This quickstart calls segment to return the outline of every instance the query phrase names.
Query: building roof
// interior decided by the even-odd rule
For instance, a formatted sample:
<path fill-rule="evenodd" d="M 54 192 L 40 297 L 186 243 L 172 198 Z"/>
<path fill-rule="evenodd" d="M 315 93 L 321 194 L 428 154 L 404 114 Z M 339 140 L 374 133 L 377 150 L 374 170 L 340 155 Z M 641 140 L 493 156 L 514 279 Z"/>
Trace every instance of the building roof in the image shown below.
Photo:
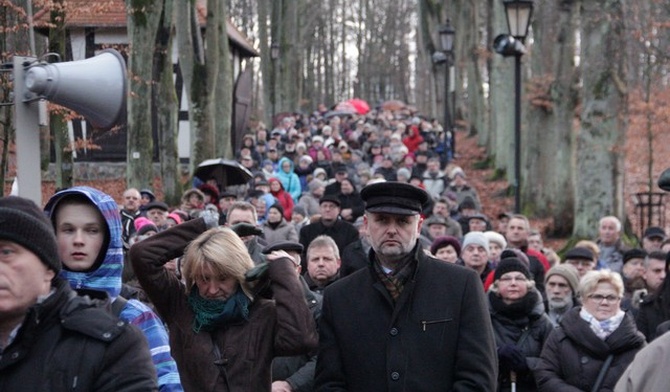
<path fill-rule="evenodd" d="M 126 6 L 124 0 L 68 0 L 67 4 L 70 6 L 72 11 L 67 14 L 66 19 L 66 28 L 121 28 L 125 29 L 127 25 L 127 17 Z M 227 34 L 230 42 L 244 52 L 249 57 L 259 56 L 259 53 L 242 33 L 237 28 L 230 20 L 226 20 L 226 26 Z M 49 9 L 43 8 L 36 12 L 34 17 L 36 29 L 43 29 L 48 27 L 49 19 Z M 206 20 L 206 0 L 196 0 L 196 8 L 199 25 L 204 29 Z"/>

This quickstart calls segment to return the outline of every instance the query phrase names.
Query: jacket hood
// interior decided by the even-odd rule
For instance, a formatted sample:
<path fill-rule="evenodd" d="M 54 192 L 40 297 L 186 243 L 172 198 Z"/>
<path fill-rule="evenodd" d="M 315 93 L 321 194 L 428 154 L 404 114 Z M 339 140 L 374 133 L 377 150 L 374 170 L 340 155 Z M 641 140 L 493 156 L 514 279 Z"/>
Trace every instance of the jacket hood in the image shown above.
<path fill-rule="evenodd" d="M 280 173 L 285 173 L 282 167 L 283 163 L 285 162 L 289 162 L 290 164 L 290 169 L 289 173 L 293 173 L 295 168 L 292 160 L 286 157 L 282 157 L 279 161 L 278 163 L 277 170 Z"/>
<path fill-rule="evenodd" d="M 45 212 L 53 220 L 53 214 L 59 202 L 67 197 L 75 195 L 83 196 L 91 202 L 102 215 L 106 223 L 108 240 L 106 250 L 103 246 L 100 252 L 105 254 L 97 269 L 85 272 L 76 272 L 63 269 L 59 275 L 68 280 L 73 289 L 87 289 L 105 291 L 113 299 L 119 296 L 122 284 L 123 259 L 122 244 L 122 226 L 117 203 L 112 197 L 94 188 L 82 186 L 78 186 L 58 192 L 50 198 L 45 207 Z"/>

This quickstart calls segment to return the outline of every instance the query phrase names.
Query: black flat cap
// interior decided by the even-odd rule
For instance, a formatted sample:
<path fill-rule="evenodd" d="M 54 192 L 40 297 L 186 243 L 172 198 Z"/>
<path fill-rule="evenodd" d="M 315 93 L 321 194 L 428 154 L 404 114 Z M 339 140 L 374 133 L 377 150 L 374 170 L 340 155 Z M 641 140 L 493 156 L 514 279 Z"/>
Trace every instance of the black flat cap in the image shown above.
<path fill-rule="evenodd" d="M 415 215 L 421 213 L 424 205 L 428 202 L 429 196 L 424 190 L 406 183 L 389 181 L 372 184 L 364 187 L 361 192 L 361 197 L 366 203 L 366 211 L 377 213 L 386 213 L 400 215 Z"/>
<path fill-rule="evenodd" d="M 588 260 L 593 260 L 594 256 L 593 252 L 589 249 L 584 247 L 575 247 L 566 252 L 564 257 L 567 261 L 569 259 Z"/>
<path fill-rule="evenodd" d="M 319 204 L 320 204 L 324 202 L 330 202 L 335 204 L 339 207 L 341 206 L 341 202 L 339 198 L 335 195 L 331 194 L 327 195 L 325 195 L 319 200 Z"/>
<path fill-rule="evenodd" d="M 148 211 L 154 209 L 159 209 L 167 212 L 169 209 L 168 205 L 166 203 L 158 201 L 153 201 L 149 203 L 148 203 L 145 208 Z"/>
<path fill-rule="evenodd" d="M 667 237 L 665 231 L 661 228 L 660 227 L 652 226 L 653 227 L 648 227 L 644 232 L 644 237 L 647 238 L 660 238 L 664 241 Z"/>
<path fill-rule="evenodd" d="M 265 247 L 262 251 L 263 254 L 269 254 L 274 251 L 281 250 L 289 252 L 290 251 L 302 253 L 304 249 L 303 245 L 299 243 L 290 241 L 279 241 Z"/>

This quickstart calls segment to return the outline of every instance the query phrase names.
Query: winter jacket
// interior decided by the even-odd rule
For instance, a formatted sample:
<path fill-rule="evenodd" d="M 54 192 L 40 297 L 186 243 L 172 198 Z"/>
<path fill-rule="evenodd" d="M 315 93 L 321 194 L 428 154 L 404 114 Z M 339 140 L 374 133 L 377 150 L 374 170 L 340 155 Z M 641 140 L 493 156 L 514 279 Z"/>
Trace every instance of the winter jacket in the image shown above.
<path fill-rule="evenodd" d="M 302 193 L 302 186 L 297 174 L 295 174 L 294 169 L 294 165 L 293 161 L 286 157 L 282 157 L 279 161 L 278 167 L 274 174 L 274 177 L 278 178 L 281 182 L 283 186 L 284 190 L 290 194 L 292 198 L 294 203 L 298 201 Z M 289 162 L 291 166 L 288 173 L 284 171 L 282 167 L 284 162 Z"/>
<path fill-rule="evenodd" d="M 422 181 L 425 187 L 425 190 L 435 199 L 439 198 L 446 189 L 448 184 L 448 180 L 443 172 L 439 171 L 436 173 L 432 173 L 426 170 L 423 174 Z"/>
<path fill-rule="evenodd" d="M 176 276 L 162 266 L 170 260 L 182 256 L 187 245 L 208 229 L 202 218 L 183 223 L 136 243 L 130 250 L 130 257 L 140 283 L 169 327 L 172 353 L 180 368 L 181 379 L 186 391 L 270 392 L 271 388 L 271 360 L 277 356 L 302 355 L 315 349 L 318 340 L 314 323 L 296 276 L 293 263 L 288 259 L 279 259 L 269 263 L 269 274 L 274 300 L 255 298 L 249 306 L 248 320 L 238 324 L 229 325 L 211 332 L 201 331 L 196 333 L 193 329 L 195 315 L 188 301 L 184 285 Z"/>
<path fill-rule="evenodd" d="M 287 192 L 286 192 L 284 187 L 280 180 L 276 178 L 271 178 L 267 181 L 271 184 L 273 182 L 279 182 L 281 186 L 280 190 L 277 192 L 272 192 L 271 190 L 271 195 L 277 200 L 283 209 L 284 213 L 284 218 L 288 221 L 292 220 L 291 219 L 294 203 L 292 196 Z M 270 207 L 270 205 L 266 205 L 266 214 Z"/>
<path fill-rule="evenodd" d="M 568 312 L 560 322 L 560 326 L 553 331 L 548 339 L 542 352 L 540 362 L 535 372 L 540 391 L 572 392 L 585 391 L 590 391 L 608 355 L 614 355 L 611 365 L 605 376 L 600 391 L 611 391 L 619 378 L 638 352 L 645 344 L 644 336 L 636 329 L 635 324 L 631 316 L 626 314 L 620 326 L 609 336 L 603 341 L 595 335 L 587 322 L 580 317 L 581 307 L 575 307 Z"/>
<path fill-rule="evenodd" d="M 353 223 L 359 217 L 363 215 L 365 207 L 365 203 L 358 192 L 355 190 L 349 194 L 345 194 L 341 192 L 336 195 L 340 201 L 341 205 L 341 210 L 348 209 L 352 209 L 352 218 L 347 220 L 348 222 Z"/>
<path fill-rule="evenodd" d="M 410 126 L 410 135 L 402 139 L 403 144 L 407 147 L 409 153 L 413 153 L 417 150 L 419 146 L 424 140 L 420 133 L 419 128 L 416 125 Z"/>
<path fill-rule="evenodd" d="M 647 296 L 640 304 L 638 312 L 635 319 L 638 330 L 646 337 L 647 342 L 650 342 L 655 339 L 658 335 L 657 327 L 662 323 L 670 319 L 670 310 L 666 300 L 666 292 L 662 291 L 655 295 Z"/>
<path fill-rule="evenodd" d="M 530 289 L 524 298 L 511 305 L 505 305 L 499 295 L 489 290 L 488 295 L 492 323 L 498 349 L 507 344 L 516 345 L 526 358 L 526 363 L 529 369 L 525 372 L 517 372 L 517 387 L 519 391 L 536 391 L 537 387 L 531 371 L 537 366 L 542 348 L 553 328 L 551 322 L 544 312 L 544 305 L 540 293 L 534 289 Z M 509 391 L 511 385 L 510 374 L 502 371 L 498 376 L 498 391 Z"/>
<path fill-rule="evenodd" d="M 32 306 L 17 333 L 16 337 L 4 350 L 0 350 L 0 391 L 50 392 L 83 391 L 112 392 L 157 391 L 156 372 L 152 364 L 146 341 L 138 329 L 114 317 L 101 303 L 76 294 L 64 279 L 57 278 L 52 282 L 53 292 L 42 302 Z"/>
<path fill-rule="evenodd" d="M 475 203 L 476 210 L 481 210 L 481 203 L 476 190 L 469 185 L 465 185 L 459 188 L 454 185 L 450 185 L 441 193 L 451 192 L 455 193 L 457 198 L 456 202 L 460 205 L 467 197 L 470 197 Z"/>
<path fill-rule="evenodd" d="M 71 287 L 75 289 L 85 289 L 102 291 L 106 292 L 113 301 L 119 296 L 122 287 L 123 255 L 121 233 L 121 222 L 117 205 L 112 197 L 96 189 L 88 187 L 73 187 L 57 193 L 48 201 L 45 210 L 55 223 L 54 213 L 58 203 L 66 197 L 82 196 L 88 199 L 98 210 L 104 218 L 108 232 L 108 246 L 100 251 L 104 255 L 104 259 L 98 268 L 92 271 L 84 272 L 76 272 L 63 268 L 60 275 L 69 281 Z M 170 353 L 170 346 L 167 332 L 161 320 L 148 306 L 135 299 L 129 299 L 123 307 L 119 315 L 120 319 L 136 326 L 143 331 L 151 350 L 153 362 L 158 373 L 158 382 L 160 391 L 182 391 L 178 369 L 176 364 Z"/>
<path fill-rule="evenodd" d="M 264 235 L 265 240 L 269 246 L 277 242 L 284 241 L 298 242 L 298 234 L 293 224 L 283 219 L 277 227 L 273 229 L 269 222 L 265 222 L 262 227 Z"/>
<path fill-rule="evenodd" d="M 283 357 L 278 357 L 273 360 L 272 367 L 272 377 L 273 381 L 282 380 L 287 382 L 291 387 L 294 392 L 309 392 L 313 391 L 315 365 L 316 365 L 316 351 L 299 356 Z M 322 296 L 310 290 L 305 281 L 301 277 L 300 281 L 303 289 L 304 296 L 313 318 L 317 323 L 321 314 L 322 304 Z"/>
<path fill-rule="evenodd" d="M 314 215 L 320 214 L 319 199 L 311 193 L 305 193 L 300 199 L 298 203 L 300 206 L 304 207 L 307 213 L 307 217 L 310 217 Z"/>
<path fill-rule="evenodd" d="M 614 392 L 664 391 L 668 389 L 668 382 L 667 371 L 670 367 L 670 334 L 666 333 L 638 352 L 633 361 L 627 368 L 617 383 Z"/>
<path fill-rule="evenodd" d="M 481 284 L 474 271 L 429 257 L 416 245 L 412 254 L 416 263 L 415 270 L 399 297 L 394 302 L 372 266 L 375 257 L 374 250 L 370 251 L 368 266 L 332 284 L 326 288 L 319 332 L 320 344 L 315 381 L 316 391 L 383 392 L 464 391 L 495 391 L 497 367 L 493 334 Z"/>
<path fill-rule="evenodd" d="M 303 227 L 299 234 L 299 241 L 303 246 L 304 248 L 302 260 L 302 270 L 307 272 L 307 262 L 306 253 L 310 243 L 313 240 L 320 235 L 327 235 L 333 239 L 337 245 L 339 253 L 341 254 L 346 246 L 356 241 L 359 237 L 358 231 L 352 224 L 340 219 L 337 219 L 332 226 L 326 226 L 321 221 L 313 223 Z"/>

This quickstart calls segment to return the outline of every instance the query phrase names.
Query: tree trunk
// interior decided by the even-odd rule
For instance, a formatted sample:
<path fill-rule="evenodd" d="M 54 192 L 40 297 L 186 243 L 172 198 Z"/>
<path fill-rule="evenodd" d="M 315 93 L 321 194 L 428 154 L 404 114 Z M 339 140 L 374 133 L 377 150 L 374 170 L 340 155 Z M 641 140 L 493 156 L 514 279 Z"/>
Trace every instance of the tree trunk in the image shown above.
<path fill-rule="evenodd" d="M 154 89 L 154 102 L 156 103 L 159 140 L 159 150 L 160 170 L 164 195 L 164 201 L 170 205 L 178 205 L 183 191 L 182 187 L 177 144 L 178 126 L 178 112 L 179 108 L 174 81 L 174 68 L 172 60 L 174 28 L 173 21 L 173 0 L 165 0 L 164 6 L 159 25 L 156 43 L 155 70 L 157 83 Z"/>
<path fill-rule="evenodd" d="M 620 0 L 591 0 L 582 2 L 582 37 L 589 37 L 581 41 L 581 54 L 583 74 L 583 108 L 581 118 L 582 128 L 577 137 L 576 199 L 574 235 L 578 237 L 595 237 L 598 220 L 605 215 L 615 215 L 625 223 L 623 192 L 625 127 L 627 119 L 627 78 L 625 66 L 626 58 L 625 52 L 626 32 L 623 17 L 624 2 Z"/>
<path fill-rule="evenodd" d="M 218 50 L 220 58 L 220 65 L 215 88 L 215 121 L 216 157 L 223 157 L 229 159 L 234 158 L 231 134 L 232 130 L 233 96 L 234 85 L 233 80 L 233 71 L 231 65 L 231 58 L 226 28 L 226 22 L 227 18 L 225 5 L 220 3 L 218 10 L 221 22 L 218 27 L 217 32 L 223 38 L 219 40 Z"/>
<path fill-rule="evenodd" d="M 527 95 L 529 103 L 527 132 L 524 133 L 526 158 L 524 166 L 527 174 L 522 185 L 523 203 L 525 212 L 537 216 L 550 216 L 554 218 L 554 234 L 563 236 L 572 234 L 574 207 L 574 178 L 572 162 L 573 143 L 572 142 L 574 113 L 578 102 L 578 92 L 575 88 L 576 84 L 576 71 L 574 59 L 578 12 L 577 5 L 573 2 L 563 2 L 559 4 L 549 0 L 545 0 L 536 7 L 538 14 L 533 19 L 540 22 L 533 24 L 533 52 L 544 55 L 531 57 L 531 65 L 533 77 Z M 547 146 L 551 146 L 551 154 L 547 150 Z"/>
<path fill-rule="evenodd" d="M 142 0 L 127 0 L 127 5 L 129 9 L 127 19 L 130 46 L 129 61 L 129 79 L 130 91 L 128 103 L 127 160 L 127 187 L 141 188 L 152 185 L 154 177 L 153 164 L 152 109 L 152 97 L 153 71 L 156 37 L 163 6 L 163 0 L 146 1 Z"/>

